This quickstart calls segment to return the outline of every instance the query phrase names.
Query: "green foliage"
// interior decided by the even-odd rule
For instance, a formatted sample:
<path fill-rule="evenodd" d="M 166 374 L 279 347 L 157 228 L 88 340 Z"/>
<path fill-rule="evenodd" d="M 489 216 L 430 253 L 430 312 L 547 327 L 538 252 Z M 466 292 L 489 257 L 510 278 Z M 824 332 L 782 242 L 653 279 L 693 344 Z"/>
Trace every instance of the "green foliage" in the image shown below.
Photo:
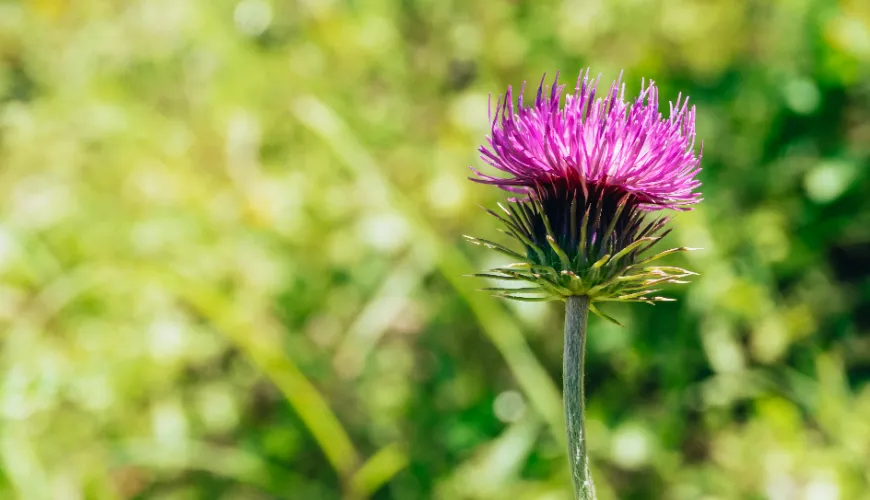
<path fill-rule="evenodd" d="M 591 320 L 587 376 L 589 449 L 600 499 L 861 499 L 870 491 L 870 266 L 870 127 L 870 12 L 861 0 L 773 2 L 710 0 L 521 1 L 157 0 L 31 0 L 0 3 L 0 313 L 0 498 L 43 499 L 569 499 L 559 395 L 561 312 L 557 304 L 505 303 L 478 291 L 479 280 L 462 276 L 508 263 L 462 242 L 463 233 L 506 243 L 475 205 L 494 206 L 500 194 L 467 181 L 465 165 L 483 168 L 474 151 L 488 130 L 487 95 L 558 70 L 568 75 L 588 66 L 612 80 L 622 68 L 633 92 L 643 77 L 655 79 L 665 100 L 688 94 L 698 108 L 698 136 L 704 140 L 703 204 L 678 216 L 662 245 L 705 249 L 666 257 L 662 262 L 701 273 L 690 286 L 665 288 L 678 302 L 653 306 L 606 305 L 626 326 Z"/>

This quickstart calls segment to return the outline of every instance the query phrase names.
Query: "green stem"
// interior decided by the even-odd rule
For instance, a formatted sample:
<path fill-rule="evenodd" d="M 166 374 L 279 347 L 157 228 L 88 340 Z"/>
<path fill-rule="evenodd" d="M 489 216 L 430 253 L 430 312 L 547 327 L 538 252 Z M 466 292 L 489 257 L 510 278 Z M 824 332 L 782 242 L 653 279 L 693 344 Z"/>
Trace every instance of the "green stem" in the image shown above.
<path fill-rule="evenodd" d="M 571 467 L 575 496 L 576 500 L 595 500 L 595 493 L 589 469 L 586 447 L 585 417 L 584 369 L 586 330 L 589 307 L 589 298 L 585 296 L 569 296 L 566 302 L 566 313 L 563 376 L 564 394 L 564 405 L 567 433 L 569 461 Z"/>

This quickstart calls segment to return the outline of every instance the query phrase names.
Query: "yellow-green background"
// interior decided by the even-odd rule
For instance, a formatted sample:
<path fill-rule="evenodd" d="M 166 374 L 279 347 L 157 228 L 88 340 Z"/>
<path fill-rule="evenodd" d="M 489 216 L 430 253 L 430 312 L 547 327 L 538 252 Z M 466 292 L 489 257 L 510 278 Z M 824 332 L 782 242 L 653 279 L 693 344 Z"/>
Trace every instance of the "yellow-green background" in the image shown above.
<path fill-rule="evenodd" d="M 487 130 L 487 95 L 560 70 L 568 83 L 586 66 L 609 82 L 624 68 L 630 94 L 644 77 L 656 80 L 666 101 L 688 93 L 698 108 L 698 136 L 704 141 L 703 204 L 677 218 L 667 244 L 705 248 L 673 262 L 702 273 L 691 285 L 667 289 L 677 303 L 607 307 L 626 327 L 591 320 L 588 356 L 589 436 L 593 472 L 602 499 L 870 499 L 870 2 L 863 0 L 486 0 L 35 0 L 0 5 L 0 499 L 25 499 L 568 500 L 570 489 L 563 444 L 559 390 L 562 313 L 557 304 L 504 304 L 474 290 L 484 284 L 460 276 L 499 262 L 497 255 L 462 243 L 462 233 L 497 239 L 496 224 L 475 205 L 493 206 L 504 194 L 465 180 Z"/>

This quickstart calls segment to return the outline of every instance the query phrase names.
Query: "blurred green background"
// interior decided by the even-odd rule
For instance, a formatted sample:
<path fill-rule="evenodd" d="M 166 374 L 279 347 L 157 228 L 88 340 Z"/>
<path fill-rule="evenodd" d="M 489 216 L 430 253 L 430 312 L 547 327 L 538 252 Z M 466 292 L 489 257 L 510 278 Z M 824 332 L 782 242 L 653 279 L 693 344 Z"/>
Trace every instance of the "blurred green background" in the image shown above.
<path fill-rule="evenodd" d="M 591 0 L 535 1 L 389 0 L 37 0 L 0 3 L 0 322 L 0 499 L 568 500 L 570 495 L 560 408 L 561 310 L 558 304 L 504 304 L 475 290 L 486 284 L 460 276 L 497 263 L 499 256 L 461 242 L 462 233 L 498 239 L 494 222 L 475 205 L 493 206 L 504 194 L 465 180 L 487 130 L 487 95 L 560 70 L 569 84 L 585 66 L 611 80 L 624 68 L 630 94 L 644 77 L 656 80 L 666 101 L 687 93 L 698 108 L 698 135 L 704 142 L 704 203 L 677 218 L 667 244 L 705 248 L 673 262 L 702 273 L 691 285 L 666 290 L 676 304 L 607 307 L 626 327 L 592 319 L 588 353 L 589 435 L 594 475 L 602 499 L 699 499 L 846 500 L 870 498 L 870 2 L 863 0 Z"/>

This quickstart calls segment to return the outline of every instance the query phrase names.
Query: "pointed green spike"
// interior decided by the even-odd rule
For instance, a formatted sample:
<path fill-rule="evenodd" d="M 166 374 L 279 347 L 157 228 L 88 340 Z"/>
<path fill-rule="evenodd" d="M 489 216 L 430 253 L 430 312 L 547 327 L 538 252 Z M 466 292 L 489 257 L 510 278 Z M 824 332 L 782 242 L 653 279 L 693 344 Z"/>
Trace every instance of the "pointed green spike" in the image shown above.
<path fill-rule="evenodd" d="M 526 270 L 519 272 L 504 268 L 500 268 L 495 270 L 495 271 L 503 273 L 510 276 L 515 277 L 520 280 L 531 282 L 535 282 L 546 279 L 542 275 L 538 274 L 534 274 L 530 271 Z"/>
<path fill-rule="evenodd" d="M 523 261 L 527 259 L 526 257 L 521 255 L 518 253 L 503 246 L 488 240 L 477 238 L 472 237 L 466 235 L 465 238 L 474 244 L 481 245 L 491 249 L 495 250 L 513 258 Z"/>
<path fill-rule="evenodd" d="M 506 294 L 494 294 L 494 296 L 511 300 L 526 302 L 541 302 L 551 300 L 554 298 L 548 297 L 525 297 Z"/>
<path fill-rule="evenodd" d="M 500 219 L 511 225 L 515 230 L 524 234 L 528 234 L 529 232 L 525 226 L 523 220 L 517 216 L 517 214 L 509 210 L 503 205 L 500 202 L 496 204 L 504 211 L 507 216 L 506 219 L 499 215 L 495 214 Z"/>
<path fill-rule="evenodd" d="M 572 271 L 562 271 L 561 274 L 565 275 L 572 279 L 572 280 L 576 280 L 582 282 L 582 280 L 581 276 L 576 273 Z"/>
<path fill-rule="evenodd" d="M 540 201 L 536 201 L 537 206 L 540 217 L 544 224 L 547 235 L 556 237 L 552 229 L 549 219 L 544 210 L 543 206 Z"/>
<path fill-rule="evenodd" d="M 499 202 L 497 204 L 501 209 L 507 213 L 509 218 L 523 230 L 523 232 L 528 233 L 528 228 L 525 223 L 524 219 L 519 215 L 518 211 L 514 208 L 514 204 L 509 204 L 506 206 Z"/>
<path fill-rule="evenodd" d="M 599 284 L 587 289 L 586 294 L 591 297 L 597 297 L 601 291 L 607 288 L 607 284 Z M 596 298 L 596 300 L 602 300 L 597 298 Z"/>
<path fill-rule="evenodd" d="M 518 219 L 524 222 L 529 234 L 533 234 L 534 229 L 530 212 L 532 212 L 532 209 L 529 205 L 529 203 L 522 203 L 514 205 L 509 205 L 509 207 L 516 215 Z"/>
<path fill-rule="evenodd" d="M 652 241 L 648 244 L 639 249 L 636 254 L 638 256 L 642 255 L 650 249 L 659 241 L 665 238 L 672 230 L 671 228 L 656 236 L 651 236 L 658 239 L 654 240 L 656 241 Z"/>
<path fill-rule="evenodd" d="M 610 302 L 633 303 L 642 303 L 650 305 L 655 305 L 654 301 L 650 299 L 642 298 L 634 299 L 620 300 L 616 298 L 604 298 L 596 300 L 599 302 Z"/>
<path fill-rule="evenodd" d="M 501 267 L 508 269 L 530 269 L 532 266 L 532 264 L 527 262 L 517 262 L 519 263 L 514 263 L 503 266 Z"/>
<path fill-rule="evenodd" d="M 571 264 L 570 260 L 565 252 L 561 248 L 552 236 L 549 233 L 546 238 L 551 248 L 552 248 L 559 258 L 564 270 L 571 270 Z"/>
<path fill-rule="evenodd" d="M 570 295 L 572 291 L 562 285 L 557 280 L 551 279 L 539 274 L 535 274 L 533 282 L 538 284 L 543 287 L 548 289 L 553 293 L 559 295 Z"/>
<path fill-rule="evenodd" d="M 647 241 L 652 240 L 656 240 L 656 238 L 645 237 L 638 240 L 627 246 L 615 254 L 611 259 L 611 261 L 615 262 L 643 244 Z"/>
<path fill-rule="evenodd" d="M 679 252 L 688 251 L 698 250 L 699 249 L 688 247 L 679 247 L 666 250 L 648 258 L 638 262 L 632 265 L 631 267 L 635 267 L 650 263 L 661 258 L 671 254 Z"/>
<path fill-rule="evenodd" d="M 507 229 L 504 229 L 498 228 L 495 230 L 515 240 L 520 243 L 525 244 L 522 239 L 521 239 L 514 234 L 511 230 Z"/>
<path fill-rule="evenodd" d="M 610 256 L 611 255 L 607 254 L 600 259 L 594 263 L 591 267 L 591 269 L 596 270 L 600 268 L 610 260 Z"/>
<path fill-rule="evenodd" d="M 616 277 L 615 280 L 617 282 L 627 282 L 645 280 L 652 279 L 656 277 L 657 275 L 650 273 L 638 273 L 640 274 L 623 275 Z"/>
<path fill-rule="evenodd" d="M 577 209 L 578 199 L 576 189 L 573 194 L 573 197 L 570 203 L 570 227 L 569 231 L 570 239 L 568 243 L 569 246 L 573 244 L 577 241 Z"/>
<path fill-rule="evenodd" d="M 589 260 L 587 252 L 587 232 L 591 206 L 588 206 L 586 210 L 581 226 L 578 248 L 578 260 L 582 257 L 582 261 L 578 262 L 578 267 L 586 264 Z"/>
<path fill-rule="evenodd" d="M 514 293 L 530 293 L 534 292 L 539 293 L 542 291 L 540 287 L 524 287 L 516 288 L 494 287 L 489 287 L 478 289 L 481 291 L 493 292 Z"/>
<path fill-rule="evenodd" d="M 525 234 L 513 228 L 513 226 L 508 225 L 508 231 L 500 230 L 522 244 L 527 248 L 535 252 L 538 257 L 540 262 L 546 262 L 546 257 L 542 249 L 531 241 Z"/>
<path fill-rule="evenodd" d="M 700 276 L 700 274 L 695 272 L 690 271 L 685 269 L 673 266 L 657 266 L 653 267 L 649 267 L 644 269 L 651 269 L 660 270 L 666 272 L 678 273 L 684 276 Z"/>
<path fill-rule="evenodd" d="M 648 294 L 661 291 L 657 289 L 652 289 L 650 290 L 645 290 L 629 294 L 618 296 L 615 298 L 618 300 L 628 300 L 638 298 Z"/>
<path fill-rule="evenodd" d="M 600 311 L 593 303 L 589 304 L 590 311 L 598 316 L 615 324 L 618 326 L 622 327 L 625 326 L 614 318 Z"/>
<path fill-rule="evenodd" d="M 660 217 L 649 222 L 643 229 L 639 231 L 637 235 L 638 237 L 653 236 L 667 223 L 668 219 L 667 217 Z"/>
<path fill-rule="evenodd" d="M 519 262 L 492 269 L 493 272 L 501 272 L 506 274 L 511 273 L 516 273 L 518 269 L 523 272 L 532 273 L 544 273 L 554 277 L 558 276 L 558 272 L 550 266 L 535 265 L 527 262 Z"/>
<path fill-rule="evenodd" d="M 610 223 L 602 236 L 600 250 L 599 254 L 602 254 L 608 250 L 609 241 L 621 214 L 628 202 L 631 195 L 627 193 L 621 198 L 611 219 Z"/>
<path fill-rule="evenodd" d="M 514 229 L 519 231 L 520 229 L 514 222 L 504 217 L 490 209 L 481 206 L 482 209 L 490 215 L 494 217 L 504 224 L 510 228 Z"/>
<path fill-rule="evenodd" d="M 580 294 L 584 289 L 584 283 L 582 278 L 577 274 L 572 271 L 562 271 L 562 275 L 568 276 L 569 280 L 568 287 L 570 289 L 575 293 Z"/>
<path fill-rule="evenodd" d="M 592 232 L 597 234 L 598 230 L 600 229 L 601 219 L 601 215 L 603 207 L 603 197 L 599 196 L 595 204 L 595 213 L 593 219 Z M 600 246 L 601 242 L 596 239 L 596 241 Z"/>
<path fill-rule="evenodd" d="M 519 204 L 510 204 L 508 207 L 514 216 L 513 219 L 520 225 L 524 235 L 532 241 L 535 241 L 535 231 L 533 221 L 532 223 L 533 216 L 528 214 L 532 210 L 528 205 L 528 203 L 521 203 Z"/>
<path fill-rule="evenodd" d="M 663 277 L 647 281 L 643 283 L 643 286 L 647 286 L 647 287 L 656 285 L 662 283 L 672 283 L 674 278 L 675 277 L 667 275 Z"/>
<path fill-rule="evenodd" d="M 521 279 L 511 276 L 504 276 L 495 274 L 483 273 L 478 273 L 474 274 L 467 274 L 462 276 L 467 277 L 471 277 L 491 279 L 497 280 L 514 281 L 520 280 Z"/>

